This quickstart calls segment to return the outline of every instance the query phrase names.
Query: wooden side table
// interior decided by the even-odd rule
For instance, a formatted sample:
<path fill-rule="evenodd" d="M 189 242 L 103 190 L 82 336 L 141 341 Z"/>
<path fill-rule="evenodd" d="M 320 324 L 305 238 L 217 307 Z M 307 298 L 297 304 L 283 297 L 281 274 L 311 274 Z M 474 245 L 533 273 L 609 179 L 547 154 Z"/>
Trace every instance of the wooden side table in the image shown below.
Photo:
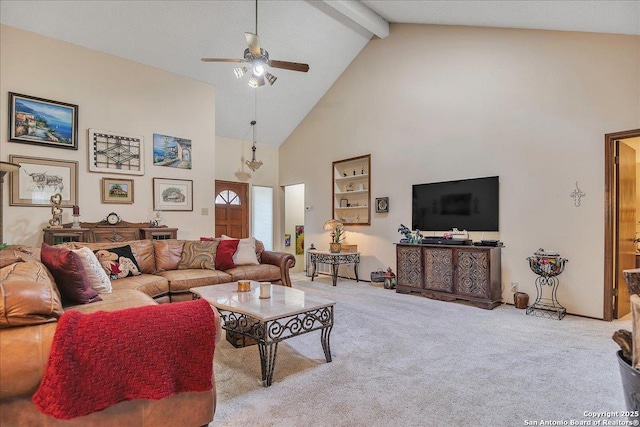
<path fill-rule="evenodd" d="M 358 274 L 360 258 L 360 252 L 348 253 L 333 253 L 326 251 L 309 250 L 310 262 L 313 268 L 311 279 L 313 282 L 317 269 L 317 263 L 331 264 L 332 270 L 332 278 L 333 286 L 336 286 L 337 282 L 338 270 L 340 264 L 353 264 L 356 281 L 359 282 Z"/>

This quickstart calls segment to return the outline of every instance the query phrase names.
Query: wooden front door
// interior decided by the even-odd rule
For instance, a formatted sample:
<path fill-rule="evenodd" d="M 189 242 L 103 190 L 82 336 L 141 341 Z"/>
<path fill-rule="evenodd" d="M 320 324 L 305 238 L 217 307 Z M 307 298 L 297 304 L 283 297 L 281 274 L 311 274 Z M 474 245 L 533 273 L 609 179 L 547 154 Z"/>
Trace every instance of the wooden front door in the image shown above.
<path fill-rule="evenodd" d="M 249 214 L 248 203 L 248 184 L 244 183 L 215 180 L 215 236 L 219 237 L 223 234 L 236 238 L 244 238 L 249 237 L 248 232 L 249 228 L 248 223 Z"/>
<path fill-rule="evenodd" d="M 634 149 L 622 141 L 616 141 L 618 164 L 618 184 L 617 188 L 618 200 L 618 223 L 616 239 L 617 251 L 617 279 L 615 283 L 614 298 L 614 318 L 620 318 L 630 312 L 630 296 L 622 274 L 622 270 L 635 268 L 635 244 L 633 240 L 635 236 L 636 226 L 636 153 Z"/>

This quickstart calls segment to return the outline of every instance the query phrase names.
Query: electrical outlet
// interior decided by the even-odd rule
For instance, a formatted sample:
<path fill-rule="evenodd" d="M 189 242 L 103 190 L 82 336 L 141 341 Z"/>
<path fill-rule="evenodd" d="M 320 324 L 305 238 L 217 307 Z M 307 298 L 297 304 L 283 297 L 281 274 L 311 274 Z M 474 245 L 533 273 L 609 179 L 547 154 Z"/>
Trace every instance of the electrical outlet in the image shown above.
<path fill-rule="evenodd" d="M 510 291 L 514 293 L 518 292 L 518 283 L 516 282 L 511 282 L 511 286 Z"/>

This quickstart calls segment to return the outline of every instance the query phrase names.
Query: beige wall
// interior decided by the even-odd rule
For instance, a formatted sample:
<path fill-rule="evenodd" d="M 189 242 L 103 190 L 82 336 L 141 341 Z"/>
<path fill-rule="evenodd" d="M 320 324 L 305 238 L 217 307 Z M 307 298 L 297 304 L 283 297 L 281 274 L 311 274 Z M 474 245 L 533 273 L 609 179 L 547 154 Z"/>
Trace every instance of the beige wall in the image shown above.
<path fill-rule="evenodd" d="M 150 219 L 153 211 L 152 177 L 188 179 L 194 181 L 194 212 L 163 212 L 164 221 L 167 225 L 179 228 L 178 238 L 188 239 L 213 234 L 213 199 L 209 190 L 215 178 L 215 87 L 210 85 L 116 57 L 6 26 L 0 27 L 0 159 L 8 160 L 9 154 L 79 161 L 79 201 L 82 221 L 94 222 L 102 220 L 109 212 L 114 211 L 124 220 L 131 222 L 144 222 Z M 7 142 L 8 95 L 9 91 L 32 96 L 75 104 L 79 106 L 79 147 L 78 151 Z M 89 173 L 87 161 L 87 136 L 89 128 L 94 128 L 144 136 L 146 173 L 142 176 L 98 173 Z M 4 201 L 4 240 L 11 243 L 38 244 L 42 241 L 42 229 L 51 217 L 49 207 L 21 207 L 9 206 L 9 184 L 5 182 Z M 190 171 L 152 165 L 153 132 L 192 140 L 193 154 L 193 167 Z M 100 179 L 106 176 L 134 179 L 135 204 L 102 204 L 100 197 Z M 71 208 L 64 210 L 63 222 L 71 222 Z M 209 209 L 210 215 L 205 217 L 200 215 L 202 207 Z"/>
<path fill-rule="evenodd" d="M 390 37 L 372 40 L 280 148 L 280 184 L 306 182 L 306 205 L 315 206 L 306 216 L 306 241 L 326 241 L 322 225 L 331 215 L 331 161 L 371 153 L 371 198 L 390 196 L 389 214 L 373 214 L 371 226 L 348 227 L 347 242 L 357 244 L 362 255 L 361 276 L 366 278 L 373 269 L 395 266 L 395 243 L 401 236 L 396 232 L 400 223 L 411 224 L 411 184 L 500 175 L 500 232 L 483 237 L 501 239 L 506 246 L 502 251 L 503 296 L 510 299 L 509 282 L 518 282 L 520 290 L 535 298 L 534 276 L 525 259 L 540 247 L 557 251 L 570 261 L 561 277 L 557 296 L 568 312 L 600 318 L 603 311 L 604 239 L 604 134 L 640 127 L 640 37 L 618 35 L 444 26 L 392 24 Z M 586 194 L 578 208 L 569 195 L 575 188 L 575 181 Z M 470 233 L 473 240 L 480 240 L 481 233 Z"/>

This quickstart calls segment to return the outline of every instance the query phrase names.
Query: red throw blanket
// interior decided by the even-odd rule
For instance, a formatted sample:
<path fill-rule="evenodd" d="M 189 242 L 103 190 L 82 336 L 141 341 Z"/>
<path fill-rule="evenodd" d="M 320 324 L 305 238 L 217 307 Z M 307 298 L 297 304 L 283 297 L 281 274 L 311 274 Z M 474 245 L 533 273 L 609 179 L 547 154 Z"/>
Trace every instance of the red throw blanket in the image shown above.
<path fill-rule="evenodd" d="M 86 315 L 73 310 L 65 312 L 59 320 L 43 380 L 33 397 L 33 402 L 43 413 L 58 419 L 69 419 L 101 410 L 124 400 L 143 399 L 160 399 L 182 392 L 193 391 L 197 392 L 211 389 L 216 330 L 214 313 L 205 300 L 139 307 L 110 312 L 101 311 Z"/>

